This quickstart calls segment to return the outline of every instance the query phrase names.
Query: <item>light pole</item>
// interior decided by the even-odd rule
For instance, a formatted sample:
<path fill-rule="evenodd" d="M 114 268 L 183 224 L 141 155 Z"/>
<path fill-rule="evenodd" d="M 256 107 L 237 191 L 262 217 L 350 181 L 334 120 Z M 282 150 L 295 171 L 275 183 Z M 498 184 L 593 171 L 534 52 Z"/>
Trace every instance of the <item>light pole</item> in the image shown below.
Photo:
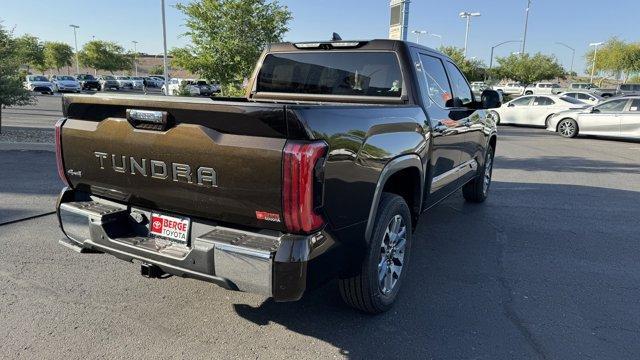
<path fill-rule="evenodd" d="M 525 49 L 527 33 L 528 23 L 529 12 L 531 3 L 532 0 L 527 0 L 527 4 L 525 20 L 524 32 L 522 44 L 522 48 L 521 53 L 524 54 L 525 54 Z"/>
<path fill-rule="evenodd" d="M 440 47 L 444 46 L 443 45 L 443 39 L 442 35 L 429 33 L 426 35 L 431 36 L 441 39 L 440 40 Z"/>
<path fill-rule="evenodd" d="M 468 38 L 469 32 L 470 20 L 473 16 L 474 17 L 482 15 L 478 12 L 460 12 L 459 15 L 461 18 L 466 19 L 466 29 L 465 33 L 464 52 L 464 56 L 466 59 L 468 44 Z"/>
<path fill-rule="evenodd" d="M 166 30 L 165 9 L 165 1 L 161 0 L 162 16 L 163 38 L 163 45 L 164 49 L 163 58 L 163 73 L 165 89 L 165 95 L 169 94 L 168 93 L 168 75 L 167 52 Z"/>
<path fill-rule="evenodd" d="M 489 74 L 491 72 L 495 48 L 508 43 L 517 43 L 522 41 L 520 40 L 509 40 L 497 44 L 491 47 L 490 60 L 489 68 L 488 70 Z"/>
<path fill-rule="evenodd" d="M 76 67 L 76 74 L 78 74 L 80 73 L 79 68 L 78 53 L 77 38 L 77 34 L 76 30 L 80 27 L 79 26 L 71 24 L 72 25 L 68 25 L 73 28 L 74 35 L 75 49 Z"/>
<path fill-rule="evenodd" d="M 428 32 L 423 30 L 413 30 L 412 33 L 416 35 L 416 43 L 419 44 L 419 41 L 420 35 L 427 34 L 428 34 Z"/>
<path fill-rule="evenodd" d="M 137 57 L 137 45 L 138 41 L 135 41 L 135 40 L 131 42 L 134 44 L 134 59 L 135 75 L 137 78 L 138 74 Z"/>
<path fill-rule="evenodd" d="M 590 43 L 589 46 L 594 46 L 594 54 L 592 62 L 592 68 L 590 82 L 593 83 L 593 78 L 594 78 L 596 62 L 597 52 L 597 47 L 603 44 L 603 42 L 598 42 L 594 43 Z"/>
<path fill-rule="evenodd" d="M 563 46 L 571 50 L 572 51 L 572 55 L 570 69 L 570 74 L 572 74 L 573 73 L 573 69 L 575 53 L 575 49 L 568 45 L 564 43 L 560 42 L 556 42 L 556 44 Z"/>

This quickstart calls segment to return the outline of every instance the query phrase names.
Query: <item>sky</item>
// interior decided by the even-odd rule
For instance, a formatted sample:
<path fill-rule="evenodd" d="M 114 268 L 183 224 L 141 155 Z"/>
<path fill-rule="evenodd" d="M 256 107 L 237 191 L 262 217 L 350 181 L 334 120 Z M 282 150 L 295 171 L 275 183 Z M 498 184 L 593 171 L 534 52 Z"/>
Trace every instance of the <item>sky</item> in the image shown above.
<path fill-rule="evenodd" d="M 162 32 L 160 0 L 0 0 L 0 21 L 17 35 L 28 33 L 45 40 L 63 41 L 73 46 L 73 31 L 68 24 L 78 25 L 78 47 L 93 38 L 114 41 L 129 49 L 133 49 L 132 41 L 138 41 L 138 51 L 154 54 L 162 53 Z M 572 51 L 555 43 L 562 42 L 576 49 L 574 69 L 583 74 L 585 67 L 584 55 L 589 43 L 603 41 L 614 35 L 626 41 L 640 41 L 640 36 L 636 24 L 640 10 L 640 0 L 531 0 L 526 52 L 541 52 L 553 55 L 569 70 Z M 425 30 L 431 33 L 442 35 L 443 44 L 464 47 L 465 21 L 457 16 L 461 11 L 480 12 L 482 16 L 471 19 L 467 56 L 477 58 L 488 64 L 491 46 L 506 40 L 522 40 L 527 0 L 412 0 L 410 6 L 409 30 Z M 384 38 L 388 36 L 389 0 L 278 0 L 289 8 L 293 16 L 285 41 L 328 40 L 333 32 L 339 33 L 343 39 L 361 39 Z M 187 44 L 189 40 L 184 37 L 184 15 L 173 6 L 179 0 L 166 0 L 167 41 L 169 49 Z M 496 48 L 494 56 L 504 56 L 520 50 L 520 44 L 512 43 Z M 441 45 L 439 38 L 423 36 L 420 42 L 435 49 Z M 410 40 L 415 42 L 415 35 L 410 34 Z"/>

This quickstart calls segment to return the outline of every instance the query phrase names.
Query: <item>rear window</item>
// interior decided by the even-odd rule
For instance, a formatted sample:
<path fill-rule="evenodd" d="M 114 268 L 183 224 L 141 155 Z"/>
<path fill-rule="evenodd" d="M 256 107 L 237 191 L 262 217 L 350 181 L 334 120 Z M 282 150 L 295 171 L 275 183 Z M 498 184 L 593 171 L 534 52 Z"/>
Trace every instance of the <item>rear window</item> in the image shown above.
<path fill-rule="evenodd" d="M 402 77 L 396 54 L 389 52 L 355 52 L 315 51 L 306 53 L 288 53 L 270 54 L 266 56 L 258 76 L 257 91 L 262 92 L 335 95 L 374 96 L 399 97 L 402 91 Z"/>

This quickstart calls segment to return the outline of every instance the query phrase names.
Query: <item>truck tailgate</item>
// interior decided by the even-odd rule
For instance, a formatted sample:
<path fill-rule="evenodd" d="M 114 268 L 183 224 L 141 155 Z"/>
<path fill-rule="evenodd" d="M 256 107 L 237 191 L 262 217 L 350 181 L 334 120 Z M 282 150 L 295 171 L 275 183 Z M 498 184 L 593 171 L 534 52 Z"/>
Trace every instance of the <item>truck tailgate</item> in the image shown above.
<path fill-rule="evenodd" d="M 66 120 L 62 128 L 61 142 L 65 172 L 70 183 L 74 188 L 124 203 L 184 215 L 277 230 L 284 229 L 282 218 L 282 159 L 286 136 L 286 110 L 283 105 L 216 102 L 206 99 L 184 100 L 168 98 L 71 96 L 64 99 Z M 164 129 L 153 129 L 153 124 L 138 124 L 127 115 L 128 110 L 164 112 L 169 124 Z M 259 220 L 256 212 L 279 215 Z"/>

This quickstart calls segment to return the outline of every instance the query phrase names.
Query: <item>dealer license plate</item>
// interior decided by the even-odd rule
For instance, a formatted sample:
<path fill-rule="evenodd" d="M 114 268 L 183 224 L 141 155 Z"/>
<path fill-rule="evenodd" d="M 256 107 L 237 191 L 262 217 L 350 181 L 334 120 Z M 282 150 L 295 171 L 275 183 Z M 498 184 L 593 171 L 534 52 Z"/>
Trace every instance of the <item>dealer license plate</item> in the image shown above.
<path fill-rule="evenodd" d="M 190 225 L 190 219 L 188 218 L 165 215 L 165 214 L 152 213 L 150 224 L 150 234 L 156 236 L 167 239 L 186 244 L 188 240 Z"/>

